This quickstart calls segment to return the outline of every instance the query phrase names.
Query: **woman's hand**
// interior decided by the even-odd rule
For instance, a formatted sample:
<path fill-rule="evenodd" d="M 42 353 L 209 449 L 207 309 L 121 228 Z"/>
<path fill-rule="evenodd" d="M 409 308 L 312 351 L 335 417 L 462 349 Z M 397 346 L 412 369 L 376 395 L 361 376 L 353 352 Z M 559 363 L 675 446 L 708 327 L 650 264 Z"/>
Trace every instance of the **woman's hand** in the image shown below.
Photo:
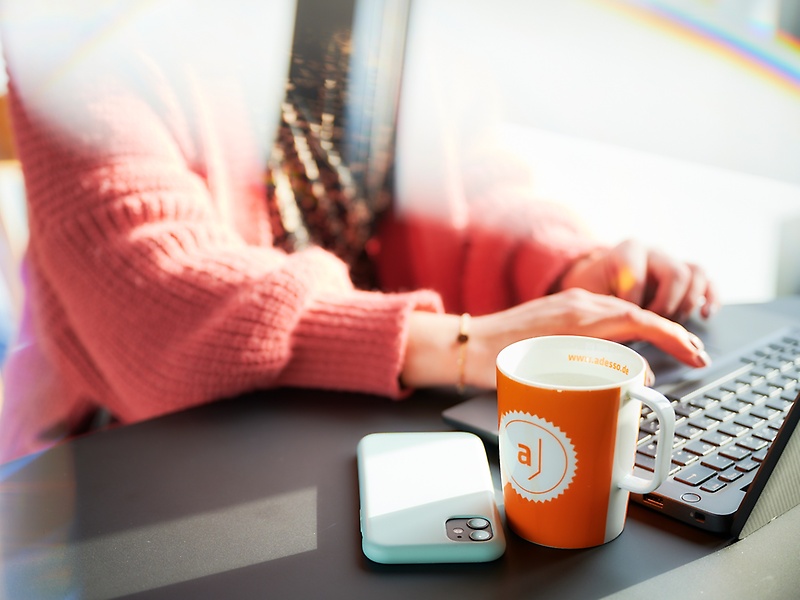
<path fill-rule="evenodd" d="M 663 316 L 680 321 L 686 319 L 695 309 L 699 309 L 702 316 L 707 319 L 718 307 L 718 299 L 714 287 L 702 269 L 696 265 L 676 260 L 659 251 L 650 249 L 634 241 L 626 241 L 612 248 L 599 249 L 576 260 L 561 279 L 560 286 L 562 290 L 576 287 L 601 294 L 613 295 L 648 309 Z"/>
<path fill-rule="evenodd" d="M 567 334 L 591 336 L 621 342 L 642 340 L 650 342 L 684 363 L 696 367 L 706 366 L 710 361 L 699 339 L 679 324 L 626 300 L 575 288 L 533 300 L 504 311 L 472 318 L 465 367 L 465 383 L 479 387 L 492 388 L 496 386 L 495 359 L 501 349 L 517 340 L 544 335 Z M 455 342 L 458 330 L 459 316 L 416 312 L 412 316 L 405 362 L 401 378 L 405 385 L 412 387 L 453 384 L 458 381 L 458 348 Z"/>

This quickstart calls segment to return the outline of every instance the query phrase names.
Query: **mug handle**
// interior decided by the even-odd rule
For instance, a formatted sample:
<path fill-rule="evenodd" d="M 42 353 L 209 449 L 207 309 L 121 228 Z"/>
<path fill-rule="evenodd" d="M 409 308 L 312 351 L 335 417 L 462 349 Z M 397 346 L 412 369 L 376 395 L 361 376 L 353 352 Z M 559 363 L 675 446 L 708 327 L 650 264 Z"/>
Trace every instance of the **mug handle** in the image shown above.
<path fill-rule="evenodd" d="M 657 440 L 654 475 L 651 479 L 642 478 L 632 474 L 627 474 L 617 486 L 635 493 L 645 494 L 653 491 L 661 485 L 669 475 L 675 426 L 675 414 L 670 402 L 660 393 L 645 386 L 636 386 L 629 392 L 632 397 L 641 401 L 654 411 L 659 422 Z"/>

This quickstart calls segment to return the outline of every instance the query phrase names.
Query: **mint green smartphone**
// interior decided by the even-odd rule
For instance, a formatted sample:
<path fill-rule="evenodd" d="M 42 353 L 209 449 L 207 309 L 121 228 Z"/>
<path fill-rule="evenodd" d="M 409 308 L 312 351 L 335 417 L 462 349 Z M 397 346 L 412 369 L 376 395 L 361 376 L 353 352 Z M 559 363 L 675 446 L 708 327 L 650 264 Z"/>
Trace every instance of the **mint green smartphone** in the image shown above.
<path fill-rule="evenodd" d="M 484 562 L 498 559 L 505 551 L 505 537 L 495 501 L 495 492 L 484 446 L 480 439 L 472 433 L 450 431 L 442 432 L 376 433 L 365 436 L 358 444 L 357 456 L 361 512 L 360 517 L 363 553 L 377 563 L 431 563 Z"/>

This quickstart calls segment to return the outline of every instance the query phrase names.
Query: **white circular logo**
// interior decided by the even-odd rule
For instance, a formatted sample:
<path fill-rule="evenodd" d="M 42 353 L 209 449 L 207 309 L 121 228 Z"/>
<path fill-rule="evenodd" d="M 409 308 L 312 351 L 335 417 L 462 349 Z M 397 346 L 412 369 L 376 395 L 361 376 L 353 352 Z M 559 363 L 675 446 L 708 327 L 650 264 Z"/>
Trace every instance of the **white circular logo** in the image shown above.
<path fill-rule="evenodd" d="M 577 467 L 577 457 L 571 441 L 558 427 L 546 420 L 524 412 L 511 411 L 503 415 L 500 424 L 500 450 L 503 485 L 510 483 L 517 493 L 528 500 L 538 502 L 548 501 L 559 496 L 568 488 L 574 477 Z"/>

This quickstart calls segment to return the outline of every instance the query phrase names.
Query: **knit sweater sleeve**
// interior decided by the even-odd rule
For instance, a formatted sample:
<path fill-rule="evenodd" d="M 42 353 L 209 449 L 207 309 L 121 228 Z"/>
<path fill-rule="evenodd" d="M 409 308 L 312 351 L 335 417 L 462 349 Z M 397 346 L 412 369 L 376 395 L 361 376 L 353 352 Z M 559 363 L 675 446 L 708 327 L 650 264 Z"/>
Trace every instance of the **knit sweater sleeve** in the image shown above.
<path fill-rule="evenodd" d="M 381 249 L 378 259 L 384 283 L 390 289 L 429 288 L 439 291 L 449 312 L 468 312 L 478 315 L 499 311 L 550 293 L 558 279 L 574 260 L 599 245 L 587 227 L 564 206 L 536 199 L 528 185 L 512 185 L 496 182 L 491 186 L 476 186 L 473 192 L 460 203 L 452 203 L 456 208 L 438 215 L 409 211 L 385 220 L 381 234 Z M 402 263 L 396 260 L 396 256 L 404 256 Z"/>
<path fill-rule="evenodd" d="M 30 261 L 33 273 L 32 299 L 46 347 L 62 370 L 85 388 L 85 394 L 107 407 L 123 421 L 136 420 L 258 388 L 285 385 L 340 389 L 399 396 L 398 377 L 403 359 L 408 318 L 413 309 L 441 311 L 441 299 L 434 293 L 381 294 L 354 290 L 344 264 L 319 248 L 290 255 L 267 246 L 249 243 L 240 236 L 223 208 L 242 199 L 218 197 L 211 193 L 207 173 L 211 165 L 189 157 L 183 142 L 175 141 L 181 124 L 170 123 L 144 100 L 125 94 L 97 93 L 83 106 L 80 126 L 59 127 L 49 116 L 23 105 L 12 84 L 12 107 L 18 148 L 26 180 L 30 219 Z"/>
<path fill-rule="evenodd" d="M 534 195 L 532 186 L 526 182 L 506 182 L 499 180 L 487 186 L 476 186 L 469 203 L 470 222 L 460 243 L 464 249 L 462 295 L 473 312 L 480 313 L 495 311 L 551 293 L 560 277 L 576 258 L 597 247 L 599 243 L 585 223 L 566 206 L 538 198 Z"/>

